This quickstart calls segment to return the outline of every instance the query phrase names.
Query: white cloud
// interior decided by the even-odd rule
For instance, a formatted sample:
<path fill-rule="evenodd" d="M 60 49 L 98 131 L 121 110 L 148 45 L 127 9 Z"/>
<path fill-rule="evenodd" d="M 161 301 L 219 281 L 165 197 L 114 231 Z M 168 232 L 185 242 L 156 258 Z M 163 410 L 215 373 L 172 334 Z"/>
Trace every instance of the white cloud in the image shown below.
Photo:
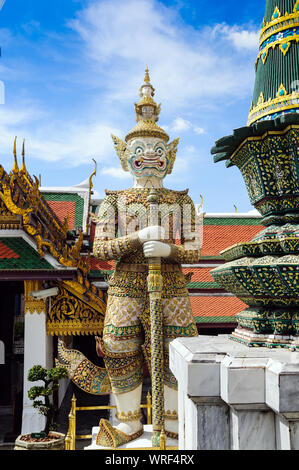
<path fill-rule="evenodd" d="M 184 131 L 190 129 L 191 125 L 190 121 L 188 121 L 182 118 L 178 117 L 179 118 L 176 118 L 173 124 L 172 129 L 174 131 Z"/>
<path fill-rule="evenodd" d="M 225 28 L 225 25 L 214 29 L 211 36 L 211 29 L 196 30 L 189 25 L 184 25 L 171 8 L 166 7 L 154 0 L 98 0 L 82 10 L 70 25 L 81 37 L 86 45 L 86 52 L 95 67 L 95 75 L 101 79 L 109 94 L 109 99 L 123 102 L 136 97 L 145 66 L 149 65 L 152 82 L 157 88 L 158 99 L 167 104 L 168 110 L 191 105 L 196 109 L 202 104 L 220 99 L 244 96 L 252 89 L 253 76 L 252 71 L 252 63 L 239 59 L 232 58 L 231 50 L 227 49 L 227 38 L 236 46 L 250 38 L 250 44 L 253 44 L 253 35 L 237 28 Z"/>
<path fill-rule="evenodd" d="M 202 134 L 205 132 L 203 128 L 194 125 L 188 120 L 184 119 L 180 117 L 179 117 L 175 119 L 171 127 L 171 130 L 175 132 L 185 131 L 190 130 L 194 131 L 197 134 Z"/>
<path fill-rule="evenodd" d="M 258 51 L 260 30 L 246 29 L 236 25 L 232 26 L 229 26 L 225 24 L 221 24 L 214 27 L 214 34 L 218 35 L 219 33 L 224 35 L 225 38 L 230 41 L 237 50 L 248 50 L 253 51 L 257 53 Z"/>
<path fill-rule="evenodd" d="M 195 126 L 193 126 L 193 129 L 195 133 L 200 134 L 204 134 L 205 132 L 203 128 Z"/>
<path fill-rule="evenodd" d="M 133 126 L 134 113 L 133 104 L 138 98 L 138 90 L 142 82 L 145 66 L 149 65 L 152 82 L 157 89 L 156 100 L 162 102 L 162 116 L 169 125 L 161 126 L 174 132 L 190 131 L 201 136 L 206 131 L 196 124 L 201 111 L 213 106 L 217 108 L 226 100 L 236 100 L 251 93 L 254 74 L 251 61 L 245 60 L 239 47 L 243 42 L 248 49 L 253 50 L 254 35 L 244 27 L 219 25 L 213 29 L 196 29 L 184 23 L 174 10 L 155 0 L 95 0 L 79 11 L 76 18 L 68 24 L 78 35 L 69 48 L 74 47 L 75 62 L 83 57 L 84 68 L 80 66 L 76 85 L 84 87 L 87 83 L 93 99 L 88 112 L 83 112 L 77 119 L 63 120 L 55 108 L 48 105 L 46 96 L 43 104 L 18 101 L 18 107 L 0 106 L 0 155 L 6 156 L 16 134 L 19 142 L 25 136 L 27 152 L 30 157 L 52 162 L 64 162 L 73 167 L 88 162 L 93 158 L 104 165 L 100 174 L 123 179 L 129 175 L 108 163 L 115 154 L 110 134 L 122 136 Z M 0 29 L 0 37 L 12 42 L 15 38 L 5 29 Z M 186 161 L 178 159 L 176 163 L 178 170 L 186 170 Z M 13 68 L 2 70 L 10 80 L 15 75 Z M 228 40 L 234 45 L 236 56 L 227 47 Z M 118 124 L 125 132 L 114 129 L 116 116 Z M 187 107 L 189 120 L 181 117 Z M 38 76 L 39 68 L 35 63 L 34 76 Z M 38 27 L 38 23 L 31 22 L 29 27 Z M 69 83 L 71 88 L 73 77 L 69 76 Z M 31 70 L 28 64 L 21 69 Z M 181 114 L 174 119 L 174 112 Z M 53 54 L 60 52 L 57 46 Z M 68 70 L 62 82 L 64 86 Z M 128 118 L 128 106 L 132 112 Z M 62 84 L 58 81 L 55 86 Z"/>
<path fill-rule="evenodd" d="M 108 175 L 114 178 L 121 179 L 125 179 L 132 178 L 130 174 L 130 173 L 124 171 L 122 168 L 118 167 L 103 167 L 101 170 L 101 174 L 106 175 Z"/>
<path fill-rule="evenodd" d="M 26 152 L 30 157 L 53 162 L 57 162 L 62 160 L 66 162 L 71 166 L 75 166 L 85 163 L 90 162 L 92 158 L 100 162 L 106 161 L 107 156 L 114 154 L 113 143 L 111 137 L 111 133 L 118 135 L 120 131 L 101 121 L 88 124 L 78 121 L 62 122 L 57 119 L 52 118 L 33 104 L 27 104 L 23 106 L 19 106 L 17 110 L 13 109 L 8 109 L 4 106 L 0 107 L 0 154 L 7 154 L 7 147 L 12 144 L 14 137 L 18 135 L 19 147 L 23 138 L 26 137 Z"/>

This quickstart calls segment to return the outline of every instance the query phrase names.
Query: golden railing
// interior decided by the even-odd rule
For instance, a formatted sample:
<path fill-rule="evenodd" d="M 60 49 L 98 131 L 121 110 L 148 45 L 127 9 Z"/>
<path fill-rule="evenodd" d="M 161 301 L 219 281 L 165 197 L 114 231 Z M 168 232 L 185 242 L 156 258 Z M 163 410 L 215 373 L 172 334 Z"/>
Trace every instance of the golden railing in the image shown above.
<path fill-rule="evenodd" d="M 96 406 L 80 407 L 76 406 L 76 399 L 74 394 L 71 401 L 71 407 L 69 415 L 69 425 L 67 434 L 65 440 L 65 450 L 76 450 L 76 440 L 83 439 L 92 439 L 92 434 L 80 435 L 76 435 L 76 417 L 77 411 L 96 410 L 105 410 L 116 409 L 116 406 Z M 174 450 L 178 447 L 166 447 L 166 437 L 165 432 L 162 431 L 160 439 L 160 447 L 136 448 L 130 448 L 127 450 Z M 141 404 L 140 407 L 146 409 L 147 420 L 147 424 L 152 424 L 152 401 L 150 393 L 148 391 L 146 402 L 146 404 Z M 126 450 L 125 448 L 121 448 L 117 450 Z"/>

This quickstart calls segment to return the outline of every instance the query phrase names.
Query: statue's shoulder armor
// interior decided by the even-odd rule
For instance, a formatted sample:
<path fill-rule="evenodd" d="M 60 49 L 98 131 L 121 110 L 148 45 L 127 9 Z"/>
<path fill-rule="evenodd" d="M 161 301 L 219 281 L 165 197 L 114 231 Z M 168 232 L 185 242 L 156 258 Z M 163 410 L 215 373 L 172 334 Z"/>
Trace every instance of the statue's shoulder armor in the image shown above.
<path fill-rule="evenodd" d="M 188 188 L 184 190 L 178 191 L 179 190 L 174 190 L 166 188 L 166 193 L 170 194 L 168 195 L 177 196 L 179 198 L 186 196 L 188 196 L 189 189 Z"/>
<path fill-rule="evenodd" d="M 180 191 L 173 190 L 173 192 L 178 194 L 179 195 L 188 195 L 189 189 L 188 187 L 187 189 Z"/>
<path fill-rule="evenodd" d="M 117 196 L 117 195 L 126 193 L 129 190 L 111 190 L 105 189 L 105 194 L 108 196 Z"/>

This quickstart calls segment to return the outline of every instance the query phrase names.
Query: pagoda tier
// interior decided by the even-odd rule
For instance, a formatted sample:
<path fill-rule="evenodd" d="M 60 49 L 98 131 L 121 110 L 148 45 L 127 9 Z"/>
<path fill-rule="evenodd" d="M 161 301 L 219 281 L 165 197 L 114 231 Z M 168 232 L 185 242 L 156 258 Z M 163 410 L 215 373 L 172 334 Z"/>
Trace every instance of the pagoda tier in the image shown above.
<path fill-rule="evenodd" d="M 299 48 L 297 35 L 299 24 L 299 0 L 267 0 L 266 9 L 261 36 L 260 49 L 256 65 L 256 79 L 252 106 L 249 116 L 249 126 L 235 130 L 233 135 L 218 140 L 212 150 L 215 162 L 226 160 L 226 166 L 237 166 L 242 173 L 251 202 L 263 217 L 262 222 L 266 227 L 249 242 L 238 244 L 228 248 L 221 253 L 227 262 L 210 272 L 213 278 L 224 289 L 233 293 L 249 307 L 235 316 L 239 324 L 230 337 L 251 346 L 286 347 L 299 349 L 299 168 L 298 160 L 299 146 Z M 286 33 L 290 25 L 295 36 Z"/>
<path fill-rule="evenodd" d="M 248 119 L 248 124 L 263 120 L 273 119 L 283 114 L 299 112 L 299 84 L 298 80 L 299 60 L 299 1 L 293 0 L 268 0 L 266 6 L 266 11 L 260 36 L 259 51 L 255 66 L 256 76 L 252 103 Z"/>

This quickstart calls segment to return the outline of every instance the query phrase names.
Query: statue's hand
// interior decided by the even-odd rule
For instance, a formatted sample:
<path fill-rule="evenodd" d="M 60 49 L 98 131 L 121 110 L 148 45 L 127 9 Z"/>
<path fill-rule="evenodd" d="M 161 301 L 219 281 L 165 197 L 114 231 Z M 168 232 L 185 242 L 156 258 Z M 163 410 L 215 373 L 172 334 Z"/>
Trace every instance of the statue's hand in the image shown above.
<path fill-rule="evenodd" d="M 170 254 L 171 250 L 170 246 L 166 243 L 165 243 L 158 241 L 150 241 L 144 243 L 143 248 L 144 256 L 147 257 L 168 257 Z"/>
<path fill-rule="evenodd" d="M 153 240 L 161 240 L 165 238 L 165 231 L 163 227 L 159 226 L 151 226 L 145 228 L 141 230 L 139 230 L 138 235 L 139 239 L 142 243 Z"/>

